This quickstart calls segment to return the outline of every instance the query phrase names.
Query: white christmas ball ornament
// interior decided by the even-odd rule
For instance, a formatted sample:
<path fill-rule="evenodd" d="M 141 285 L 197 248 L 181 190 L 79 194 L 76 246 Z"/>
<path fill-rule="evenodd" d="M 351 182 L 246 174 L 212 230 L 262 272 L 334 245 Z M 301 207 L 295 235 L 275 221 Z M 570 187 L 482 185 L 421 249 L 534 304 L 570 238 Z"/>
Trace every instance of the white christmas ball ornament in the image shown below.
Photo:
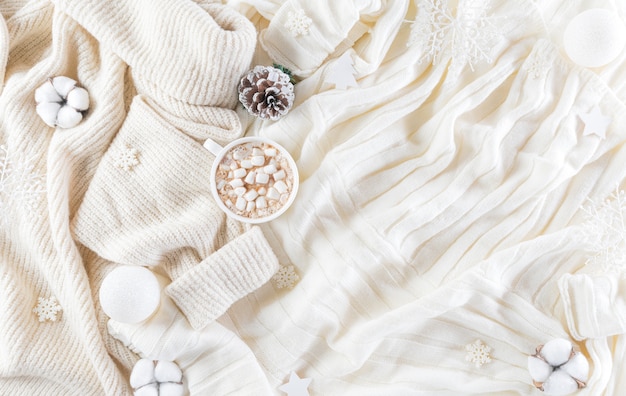
<path fill-rule="evenodd" d="M 606 9 L 590 9 L 579 14 L 571 20 L 564 32 L 563 42 L 565 51 L 571 60 L 581 66 L 590 68 L 603 66 L 614 60 L 622 51 L 626 43 L 626 26 L 614 12 Z"/>
<path fill-rule="evenodd" d="M 119 322 L 133 324 L 141 322 L 145 320 L 153 314 L 159 306 L 160 298 L 160 285 L 155 275 L 148 268 L 137 266 L 120 266 L 109 273 L 105 278 L 100 286 L 99 297 L 103 311 L 112 319 Z"/>
<path fill-rule="evenodd" d="M 52 127 L 70 128 L 75 126 L 82 120 L 84 112 L 88 110 L 90 102 L 88 93 L 84 88 L 78 87 L 76 81 L 70 78 L 63 76 L 58 76 L 50 79 L 35 91 L 35 100 L 37 104 L 36 111 L 45 123 Z"/>
<path fill-rule="evenodd" d="M 575 351 L 571 342 L 563 339 L 554 339 L 543 345 L 538 346 L 534 355 L 528 357 L 528 369 L 534 385 L 540 390 L 549 395 L 567 395 L 585 387 L 588 375 L 589 365 L 587 359 L 579 352 Z"/>

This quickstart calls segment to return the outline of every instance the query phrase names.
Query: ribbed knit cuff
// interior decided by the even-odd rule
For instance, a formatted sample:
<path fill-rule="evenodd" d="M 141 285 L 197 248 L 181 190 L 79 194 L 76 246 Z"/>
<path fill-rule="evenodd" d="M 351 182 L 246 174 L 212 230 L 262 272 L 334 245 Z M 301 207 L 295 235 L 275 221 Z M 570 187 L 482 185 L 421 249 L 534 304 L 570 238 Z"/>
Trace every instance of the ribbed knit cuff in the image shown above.
<path fill-rule="evenodd" d="M 249 231 L 236 238 L 212 254 L 186 273 L 174 281 L 166 288 L 166 292 L 178 306 L 194 329 L 201 329 L 221 315 L 235 302 L 258 288 L 268 281 L 278 268 L 278 261 L 259 227 L 252 227 Z"/>
<path fill-rule="evenodd" d="M 353 0 L 329 0 L 323 1 L 293 0 L 284 3 L 273 18 L 268 27 L 260 35 L 259 39 L 261 44 L 273 61 L 286 67 L 299 76 L 307 76 L 311 74 L 332 54 L 339 48 L 345 49 L 353 44 L 366 30 L 362 24 L 358 23 L 360 16 L 358 6 Z M 296 29 L 307 26 L 306 31 Z M 351 42 L 347 45 L 341 45 L 345 41 Z"/>
<path fill-rule="evenodd" d="M 559 286 L 563 302 L 566 319 L 573 338 L 580 340 L 591 338 L 603 338 L 614 335 L 626 333 L 626 281 L 620 280 L 619 276 L 613 274 L 599 275 L 578 274 L 574 275 L 566 274 L 559 280 Z"/>

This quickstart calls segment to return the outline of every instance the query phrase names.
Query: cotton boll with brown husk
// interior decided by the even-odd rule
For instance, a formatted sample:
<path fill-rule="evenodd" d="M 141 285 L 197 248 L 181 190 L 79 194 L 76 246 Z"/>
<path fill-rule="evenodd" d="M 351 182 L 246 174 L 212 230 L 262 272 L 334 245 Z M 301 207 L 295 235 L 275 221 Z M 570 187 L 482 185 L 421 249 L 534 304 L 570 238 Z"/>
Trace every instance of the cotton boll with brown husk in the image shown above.
<path fill-rule="evenodd" d="M 571 342 L 563 339 L 554 339 L 543 345 L 538 346 L 534 355 L 528 357 L 528 368 L 534 384 L 538 389 L 549 395 L 568 395 L 586 386 L 589 368 L 589 363 L 583 354 L 575 351 Z"/>
<path fill-rule="evenodd" d="M 77 86 L 77 82 L 70 78 L 63 76 L 58 76 L 49 79 L 35 91 L 36 111 L 45 123 L 52 127 L 71 128 L 80 123 L 83 118 L 84 114 L 89 108 L 90 102 L 88 93 L 84 88 Z"/>

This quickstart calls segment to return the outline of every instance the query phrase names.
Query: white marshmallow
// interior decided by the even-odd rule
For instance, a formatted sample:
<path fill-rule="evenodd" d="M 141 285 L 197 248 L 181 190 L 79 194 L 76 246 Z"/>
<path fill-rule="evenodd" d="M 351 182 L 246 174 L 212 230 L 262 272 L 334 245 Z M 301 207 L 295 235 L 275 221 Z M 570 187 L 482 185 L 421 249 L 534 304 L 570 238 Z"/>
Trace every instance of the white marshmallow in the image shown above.
<path fill-rule="evenodd" d="M 267 202 L 264 196 L 258 196 L 255 202 L 256 203 L 256 207 L 260 209 L 263 209 L 267 207 Z"/>
<path fill-rule="evenodd" d="M 246 210 L 246 211 L 251 212 L 255 209 L 255 201 L 250 201 L 247 203 Z"/>
<path fill-rule="evenodd" d="M 236 178 L 241 179 L 245 177 L 247 172 L 246 171 L 244 168 L 238 168 L 233 171 L 233 177 Z"/>
<path fill-rule="evenodd" d="M 247 190 L 245 187 L 241 186 L 234 189 L 234 192 L 236 196 L 243 196 L 243 194 L 245 194 Z"/>
<path fill-rule="evenodd" d="M 277 170 L 276 166 L 273 164 L 269 164 L 263 168 L 263 171 L 267 174 L 272 174 L 276 172 Z"/>
<path fill-rule="evenodd" d="M 234 179 L 229 182 L 229 183 L 233 188 L 242 187 L 244 184 L 242 180 L 240 179 Z"/>
<path fill-rule="evenodd" d="M 247 201 L 251 201 L 255 200 L 258 196 L 259 195 L 257 191 L 255 189 L 251 189 L 247 191 L 243 196 L 246 200 Z"/>
<path fill-rule="evenodd" d="M 278 200 L 280 198 L 280 194 L 275 188 L 271 187 L 268 190 L 266 195 L 268 199 L 274 200 Z"/>
<path fill-rule="evenodd" d="M 264 151 L 257 147 L 255 147 L 254 149 L 253 147 L 252 155 L 255 156 L 262 156 L 264 155 Z"/>
<path fill-rule="evenodd" d="M 269 157 L 273 157 L 276 156 L 277 152 L 276 149 L 272 148 L 268 148 L 264 150 L 264 155 Z"/>
<path fill-rule="evenodd" d="M 118 322 L 133 324 L 144 321 L 154 313 L 160 304 L 160 286 L 156 277 L 150 270 L 144 267 L 136 266 L 124 265 L 116 268 L 105 277 L 100 287 L 99 293 L 99 297 L 102 309 L 110 318 Z"/>
<path fill-rule="evenodd" d="M 285 171 L 281 169 L 273 173 L 273 177 L 276 181 L 284 179 L 286 177 L 286 173 Z"/>
<path fill-rule="evenodd" d="M 252 168 L 253 166 L 251 160 L 242 160 L 240 163 L 241 167 L 248 169 Z"/>
<path fill-rule="evenodd" d="M 250 171 L 247 175 L 244 181 L 249 184 L 254 184 L 257 175 L 255 171 Z"/>
<path fill-rule="evenodd" d="M 252 165 L 257 166 L 262 166 L 265 162 L 265 157 L 261 155 L 259 156 L 253 156 L 251 159 L 251 161 Z"/>
<path fill-rule="evenodd" d="M 273 187 L 281 194 L 285 193 L 288 189 L 288 187 L 286 183 L 281 180 L 280 180 L 276 182 Z"/>
<path fill-rule="evenodd" d="M 256 183 L 261 184 L 265 184 L 269 182 L 269 175 L 264 173 L 260 173 L 256 175 Z"/>
<path fill-rule="evenodd" d="M 260 187 L 257 191 L 259 194 L 260 195 L 266 195 L 267 191 L 268 190 L 264 187 Z"/>
<path fill-rule="evenodd" d="M 235 205 L 236 208 L 241 211 L 245 209 L 247 204 L 247 201 L 241 196 L 237 198 Z"/>

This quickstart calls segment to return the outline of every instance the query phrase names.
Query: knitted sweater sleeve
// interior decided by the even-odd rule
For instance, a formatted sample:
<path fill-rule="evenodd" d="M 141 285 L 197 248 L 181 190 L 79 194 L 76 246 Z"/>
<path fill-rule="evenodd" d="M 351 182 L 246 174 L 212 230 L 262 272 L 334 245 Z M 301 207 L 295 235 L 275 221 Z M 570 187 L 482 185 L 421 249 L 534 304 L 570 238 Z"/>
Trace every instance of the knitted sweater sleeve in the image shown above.
<path fill-rule="evenodd" d="M 267 282 L 278 267 L 278 261 L 260 229 L 229 221 L 216 205 L 209 189 L 209 173 L 214 157 L 202 147 L 203 140 L 210 137 L 223 143 L 241 135 L 241 125 L 233 109 L 236 102 L 236 86 L 241 74 L 249 67 L 256 39 L 254 27 L 242 15 L 220 4 L 208 4 L 202 7 L 192 2 L 158 0 L 159 5 L 145 2 L 122 2 L 57 0 L 58 6 L 75 18 L 105 46 L 110 46 L 130 67 L 137 94 L 132 101 L 126 118 L 100 163 L 81 204 L 72 221 L 72 230 L 77 241 L 107 260 L 122 264 L 154 266 L 163 269 L 173 281 L 166 290 L 196 330 L 201 328 L 220 315 L 234 302 Z M 153 29 L 165 29 L 168 34 L 148 34 Z M 187 32 L 202 32 L 191 40 Z M 98 111 L 97 103 L 91 111 Z"/>

